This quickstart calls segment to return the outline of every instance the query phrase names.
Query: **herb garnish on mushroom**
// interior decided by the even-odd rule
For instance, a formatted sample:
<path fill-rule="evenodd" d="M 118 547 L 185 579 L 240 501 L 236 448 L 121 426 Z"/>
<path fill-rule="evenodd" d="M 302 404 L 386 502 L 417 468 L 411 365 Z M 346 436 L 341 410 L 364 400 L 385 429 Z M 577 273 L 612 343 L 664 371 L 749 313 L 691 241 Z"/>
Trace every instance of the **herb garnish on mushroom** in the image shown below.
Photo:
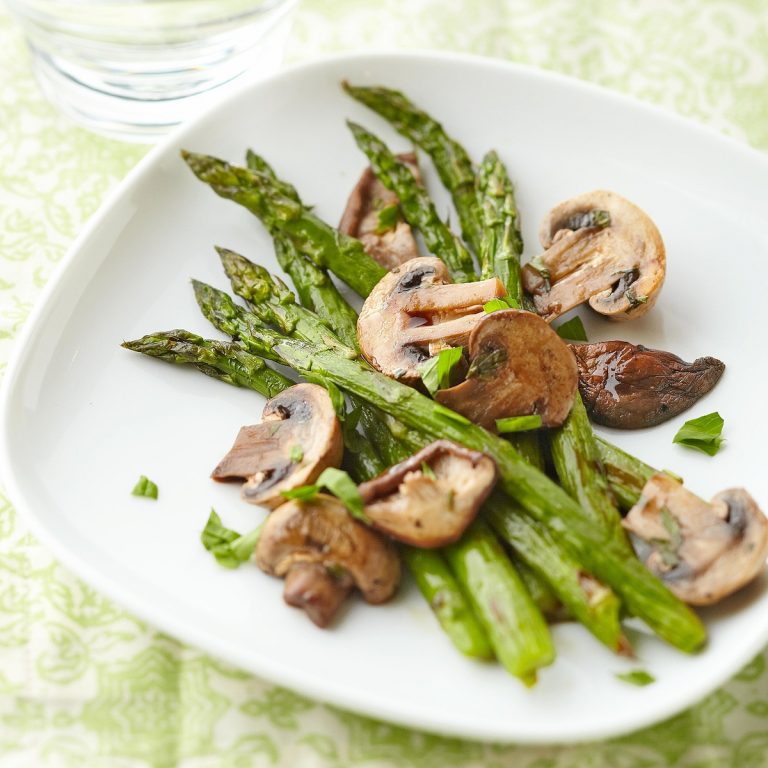
<path fill-rule="evenodd" d="M 261 423 L 241 429 L 232 448 L 214 470 L 211 476 L 216 480 L 245 480 L 242 490 L 243 498 L 249 502 L 273 508 L 283 503 L 282 492 L 313 482 L 325 468 L 340 466 L 343 450 L 343 443 L 340 425 L 329 396 L 325 389 L 317 385 L 305 383 L 288 388 L 265 404 Z"/>
<path fill-rule="evenodd" d="M 451 388 L 438 391 L 435 397 L 442 404 L 462 414 L 477 424 L 494 431 L 497 419 L 532 414 L 540 414 L 543 426 L 552 427 L 561 425 L 571 410 L 578 382 L 578 374 L 575 359 L 566 343 L 536 314 L 509 308 L 488 314 L 478 321 L 469 339 L 470 368 L 465 381 Z"/>
<path fill-rule="evenodd" d="M 410 225 L 401 218 L 399 210 L 399 201 L 395 193 L 389 190 L 375 175 L 369 165 L 363 172 L 349 198 L 339 226 L 341 232 L 356 238 L 362 242 L 367 253 L 385 268 L 392 269 L 419 255 L 418 247 Z M 420 184 L 421 178 L 416 153 L 403 153 L 396 158 L 408 166 Z"/>
<path fill-rule="evenodd" d="M 708 504 L 665 473 L 657 473 L 650 478 L 644 487 L 640 499 L 624 519 L 624 526 L 630 533 L 638 556 L 679 598 L 692 605 L 709 605 L 717 602 L 747 584 L 763 571 L 768 553 L 768 520 L 749 494 L 740 488 L 726 490 L 718 494 Z"/>
<path fill-rule="evenodd" d="M 360 485 L 359 490 L 365 505 L 365 514 L 375 528 L 399 540 L 417 547 L 430 548 L 440 547 L 457 541 L 476 515 L 483 502 L 490 492 L 496 480 L 496 466 L 492 459 L 482 453 L 469 450 L 446 440 L 439 440 L 429 445 L 406 460 L 397 464 L 378 477 Z"/>
<path fill-rule="evenodd" d="M 587 300 L 592 309 L 612 319 L 621 320 L 639 317 L 647 312 L 656 301 L 664 280 L 666 261 L 664 244 L 658 230 L 652 220 L 637 206 L 615 193 L 607 191 L 594 191 L 566 201 L 553 208 L 543 222 L 540 232 L 540 243 L 546 250 L 522 269 L 524 287 L 532 295 L 537 312 L 550 321 Z"/>
<path fill-rule="evenodd" d="M 421 257 L 409 261 L 382 278 L 365 301 L 358 320 L 358 340 L 363 355 L 373 366 L 386 375 L 411 384 L 417 383 L 420 377 L 418 365 L 444 346 L 463 346 L 476 323 L 483 315 L 483 305 L 492 299 L 505 295 L 504 287 L 497 278 L 470 283 L 452 284 L 445 263 L 435 257 Z"/>

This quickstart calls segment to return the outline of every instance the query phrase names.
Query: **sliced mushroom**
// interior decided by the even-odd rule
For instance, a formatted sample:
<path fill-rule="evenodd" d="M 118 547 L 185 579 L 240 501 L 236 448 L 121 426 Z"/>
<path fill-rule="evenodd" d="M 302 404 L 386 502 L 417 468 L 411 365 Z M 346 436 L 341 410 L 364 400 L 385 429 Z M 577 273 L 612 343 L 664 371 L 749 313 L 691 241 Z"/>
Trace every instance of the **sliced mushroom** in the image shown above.
<path fill-rule="evenodd" d="M 712 357 L 697 358 L 693 363 L 688 363 L 671 353 L 616 340 L 596 343 L 571 344 L 578 365 L 580 392 L 592 420 L 606 426 L 624 429 L 633 429 L 657 425 L 683 412 L 714 387 L 726 367 L 720 360 Z"/>
<path fill-rule="evenodd" d="M 470 368 L 465 381 L 454 387 L 438 391 L 435 397 L 441 403 L 490 430 L 495 430 L 496 418 L 535 414 L 541 415 L 543 426 L 552 427 L 561 425 L 571 410 L 578 383 L 578 373 L 574 356 L 563 340 L 538 316 L 529 312 L 510 309 L 487 314 L 478 321 L 469 339 Z"/>
<path fill-rule="evenodd" d="M 351 590 L 356 586 L 368 603 L 379 604 L 391 598 L 400 581 L 400 562 L 394 546 L 377 533 L 351 517 L 342 503 L 333 496 L 319 494 L 309 501 L 288 501 L 272 512 L 266 521 L 256 548 L 256 564 L 268 574 L 286 578 L 284 597 L 287 603 L 303 608 L 318 626 L 326 626 Z"/>
<path fill-rule="evenodd" d="M 526 290 L 532 295 L 537 312 L 549 321 L 586 301 L 597 312 L 615 320 L 622 320 L 640 317 L 650 309 L 657 299 L 664 280 L 666 260 L 663 241 L 653 221 L 639 208 L 621 196 L 609 191 L 596 191 L 575 197 L 556 206 L 545 219 L 540 230 L 541 245 L 547 250 L 523 268 L 523 282 Z"/>
<path fill-rule="evenodd" d="M 417 243 L 410 226 L 397 215 L 392 222 L 382 222 L 379 215 L 386 209 L 395 210 L 399 203 L 396 194 L 385 187 L 376 177 L 371 168 L 367 167 L 350 195 L 339 226 L 340 231 L 361 240 L 367 253 L 385 268 L 392 269 L 419 255 Z M 418 181 L 422 181 L 415 153 L 404 153 L 396 157 L 409 167 Z"/>
<path fill-rule="evenodd" d="M 233 446 L 212 473 L 212 478 L 219 481 L 245 480 L 242 490 L 243 499 L 251 503 L 273 508 L 284 501 L 281 492 L 312 483 L 326 467 L 340 467 L 343 451 L 343 442 L 341 428 L 329 396 L 324 388 L 313 384 L 298 384 L 287 389 L 267 402 L 264 407 L 260 424 L 242 427 Z"/>
<path fill-rule="evenodd" d="M 481 452 L 472 451 L 445 440 L 439 440 L 429 445 L 406 460 L 394 466 L 378 477 L 359 486 L 359 490 L 365 505 L 365 512 L 374 527 L 396 539 L 420 548 L 432 548 L 444 546 L 459 539 L 467 527 L 474 519 L 480 507 L 490 492 L 496 480 L 496 467 L 494 461 Z"/>
<path fill-rule="evenodd" d="M 497 278 L 465 284 L 451 284 L 447 268 L 441 260 L 433 257 L 421 257 L 409 261 L 382 278 L 365 301 L 358 320 L 358 339 L 363 356 L 376 368 L 387 375 L 412 384 L 419 382 L 418 365 L 430 356 L 430 345 L 460 346 L 465 344 L 478 319 L 483 316 L 483 305 L 492 299 L 505 295 L 505 289 Z"/>
<path fill-rule="evenodd" d="M 693 605 L 709 605 L 715 603 L 749 583 L 763 570 L 768 552 L 768 521 L 751 496 L 744 489 L 729 489 L 716 495 L 710 503 L 703 501 L 665 473 L 659 473 L 652 476 L 645 485 L 640 499 L 624 519 L 623 524 L 631 534 L 638 557 L 682 600 Z"/>

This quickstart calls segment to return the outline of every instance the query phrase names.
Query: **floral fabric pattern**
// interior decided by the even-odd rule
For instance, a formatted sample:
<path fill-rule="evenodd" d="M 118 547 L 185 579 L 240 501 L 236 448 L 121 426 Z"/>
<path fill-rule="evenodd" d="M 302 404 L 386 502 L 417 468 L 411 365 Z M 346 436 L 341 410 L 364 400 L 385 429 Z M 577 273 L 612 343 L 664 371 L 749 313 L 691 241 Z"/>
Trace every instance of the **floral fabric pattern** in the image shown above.
<path fill-rule="evenodd" d="M 688 768 L 761 768 L 768 764 L 768 678 L 764 651 L 722 688 L 690 710 L 659 725 L 611 742 L 549 749 L 474 743 L 416 732 L 333 709 L 257 679 L 163 635 L 113 605 L 60 566 L 32 536 L 0 490 L 0 763 L 3 767 L 184 768 L 354 768 L 660 768 L 673 765 Z M 768 151 L 768 6 L 764 0 L 578 0 L 304 0 L 297 13 L 286 58 L 291 62 L 341 50 L 401 47 L 472 52 L 526 63 L 586 79 L 673 110 Z M 19 331 L 56 264 L 105 195 L 145 153 L 147 148 L 98 137 L 69 123 L 46 103 L 35 86 L 21 35 L 4 10 L 0 9 L 0 274 L 0 375 Z"/>

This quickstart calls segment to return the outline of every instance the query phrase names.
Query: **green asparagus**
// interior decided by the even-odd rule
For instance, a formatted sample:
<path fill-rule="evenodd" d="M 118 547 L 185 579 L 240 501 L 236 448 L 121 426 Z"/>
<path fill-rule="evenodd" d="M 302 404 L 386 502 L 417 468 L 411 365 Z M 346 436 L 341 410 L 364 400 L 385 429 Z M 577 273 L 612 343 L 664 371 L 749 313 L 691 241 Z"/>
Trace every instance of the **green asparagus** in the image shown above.
<path fill-rule="evenodd" d="M 496 152 L 491 150 L 483 159 L 477 177 L 478 197 L 482 212 L 483 232 L 479 254 L 482 278 L 487 278 L 495 276 L 499 278 L 507 290 L 507 296 L 515 301 L 519 307 L 523 307 L 523 291 L 520 276 L 520 260 L 523 250 L 523 243 L 519 228 L 518 215 L 513 186 L 503 165 Z"/>
<path fill-rule="evenodd" d="M 506 669 L 530 686 L 536 682 L 537 670 L 552 663 L 555 657 L 555 651 L 547 625 L 520 576 L 504 553 L 497 539 L 483 521 L 476 520 L 458 542 L 446 548 L 446 556 L 460 582 L 467 586 L 467 593 L 490 638 L 497 656 Z"/>
<path fill-rule="evenodd" d="M 402 134 L 427 152 L 433 161 L 443 184 L 450 192 L 459 218 L 464 239 L 479 254 L 483 236 L 482 217 L 475 190 L 475 175 L 471 160 L 462 146 L 446 134 L 441 124 L 410 102 L 401 92 L 381 87 L 356 87 L 345 82 L 343 86 L 347 93 L 385 118 Z"/>
<path fill-rule="evenodd" d="M 150 334 L 136 340 L 123 342 L 122 347 L 177 364 L 190 364 L 207 375 L 233 385 L 253 389 L 269 399 L 295 383 L 291 379 L 267 366 L 263 359 L 250 354 L 234 343 L 208 340 L 184 330 Z"/>
<path fill-rule="evenodd" d="M 657 470 L 600 437 L 596 437 L 597 448 L 614 496 L 619 504 L 623 509 L 628 510 L 639 501 L 644 485 Z"/>
<path fill-rule="evenodd" d="M 280 280 L 263 267 L 255 264 L 236 252 L 222 248 L 217 248 L 225 271 L 230 280 L 234 292 L 246 301 L 250 310 L 266 323 L 273 324 L 285 333 L 335 350 L 341 355 L 356 357 L 356 336 L 353 346 L 341 342 L 337 335 L 321 323 L 316 313 L 296 303 L 294 293 Z"/>
<path fill-rule="evenodd" d="M 571 412 L 562 426 L 550 432 L 551 453 L 556 472 L 564 489 L 579 503 L 582 509 L 590 515 L 597 526 L 602 526 L 619 550 L 623 550 L 630 554 L 631 548 L 621 523 L 621 518 L 608 484 L 593 431 L 580 395 L 577 390 Z"/>
<path fill-rule="evenodd" d="M 302 255 L 309 258 L 324 269 L 330 269 L 360 295 L 366 296 L 387 271 L 367 254 L 361 242 L 338 231 L 320 219 L 298 200 L 287 194 L 284 185 L 268 174 L 233 165 L 214 157 L 182 151 L 182 157 L 195 175 L 210 186 L 219 196 L 238 202 L 259 218 L 271 232 L 283 234 Z"/>
<path fill-rule="evenodd" d="M 476 279 L 472 257 L 460 241 L 440 218 L 426 190 L 418 182 L 410 168 L 393 154 L 382 141 L 358 124 L 347 122 L 358 146 L 366 154 L 374 173 L 383 184 L 397 195 L 404 218 L 412 226 L 419 229 L 430 252 L 445 262 L 454 282 L 466 282 Z"/>

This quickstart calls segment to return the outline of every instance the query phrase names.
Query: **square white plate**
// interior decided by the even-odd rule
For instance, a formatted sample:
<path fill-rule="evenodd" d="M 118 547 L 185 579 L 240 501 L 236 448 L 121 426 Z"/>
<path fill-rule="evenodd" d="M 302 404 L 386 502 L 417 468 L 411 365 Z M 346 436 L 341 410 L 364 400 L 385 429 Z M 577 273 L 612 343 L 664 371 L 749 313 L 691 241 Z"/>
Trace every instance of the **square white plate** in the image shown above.
<path fill-rule="evenodd" d="M 213 245 L 225 245 L 275 269 L 270 240 L 254 217 L 197 182 L 177 155 L 182 147 L 239 161 L 249 145 L 268 158 L 325 220 L 335 222 L 364 163 L 343 122 L 348 116 L 372 128 L 398 149 L 407 145 L 379 119 L 341 93 L 339 80 L 387 85 L 404 90 L 439 119 L 476 159 L 495 146 L 515 178 L 529 257 L 535 253 L 537 224 L 553 203 L 592 188 L 611 188 L 639 204 L 655 219 L 667 243 L 668 280 L 655 311 L 637 322 L 612 326 L 584 313 L 591 338 L 624 338 L 673 351 L 687 359 L 711 353 L 729 366 L 719 386 L 685 418 L 719 409 L 726 419 L 727 448 L 713 459 L 672 445 L 671 439 L 683 418 L 651 430 L 610 434 L 612 439 L 653 464 L 683 474 L 689 486 L 706 497 L 725 487 L 744 484 L 763 505 L 768 504 L 768 474 L 764 471 L 767 368 L 758 320 L 765 298 L 763 271 L 767 262 L 768 161 L 758 154 L 668 114 L 563 77 L 487 60 L 433 55 L 373 55 L 336 58 L 296 68 L 241 91 L 155 149 L 119 188 L 79 238 L 25 330 L 4 383 L 2 469 L 11 497 L 37 533 L 71 569 L 130 610 L 174 635 L 283 685 L 360 713 L 458 736 L 524 742 L 553 742 L 601 738 L 638 728 L 682 710 L 726 680 L 768 641 L 768 592 L 760 582 L 705 616 L 711 640 L 704 652 L 688 658 L 642 632 L 633 632 L 638 658 L 634 664 L 614 657 L 577 625 L 560 625 L 554 631 L 559 656 L 533 690 L 526 690 L 497 665 L 469 662 L 454 652 L 414 588 L 407 584 L 393 603 L 374 609 L 356 600 L 333 630 L 320 632 L 299 612 L 282 605 L 282 583 L 252 568 L 224 571 L 201 546 L 197 538 L 212 505 L 233 528 L 247 531 L 263 513 L 240 502 L 236 488 L 212 483 L 207 476 L 242 424 L 258 421 L 262 402 L 253 392 L 233 389 L 191 371 L 160 364 L 119 348 L 119 341 L 176 326 L 215 336 L 197 310 L 188 280 L 193 276 L 226 288 Z M 638 666 L 650 671 L 658 682 L 639 689 L 617 680 L 614 673 Z M 129 494 L 140 473 L 150 476 L 161 488 L 157 504 Z M 429 166 L 426 179 L 443 211 L 450 207 Z"/>

